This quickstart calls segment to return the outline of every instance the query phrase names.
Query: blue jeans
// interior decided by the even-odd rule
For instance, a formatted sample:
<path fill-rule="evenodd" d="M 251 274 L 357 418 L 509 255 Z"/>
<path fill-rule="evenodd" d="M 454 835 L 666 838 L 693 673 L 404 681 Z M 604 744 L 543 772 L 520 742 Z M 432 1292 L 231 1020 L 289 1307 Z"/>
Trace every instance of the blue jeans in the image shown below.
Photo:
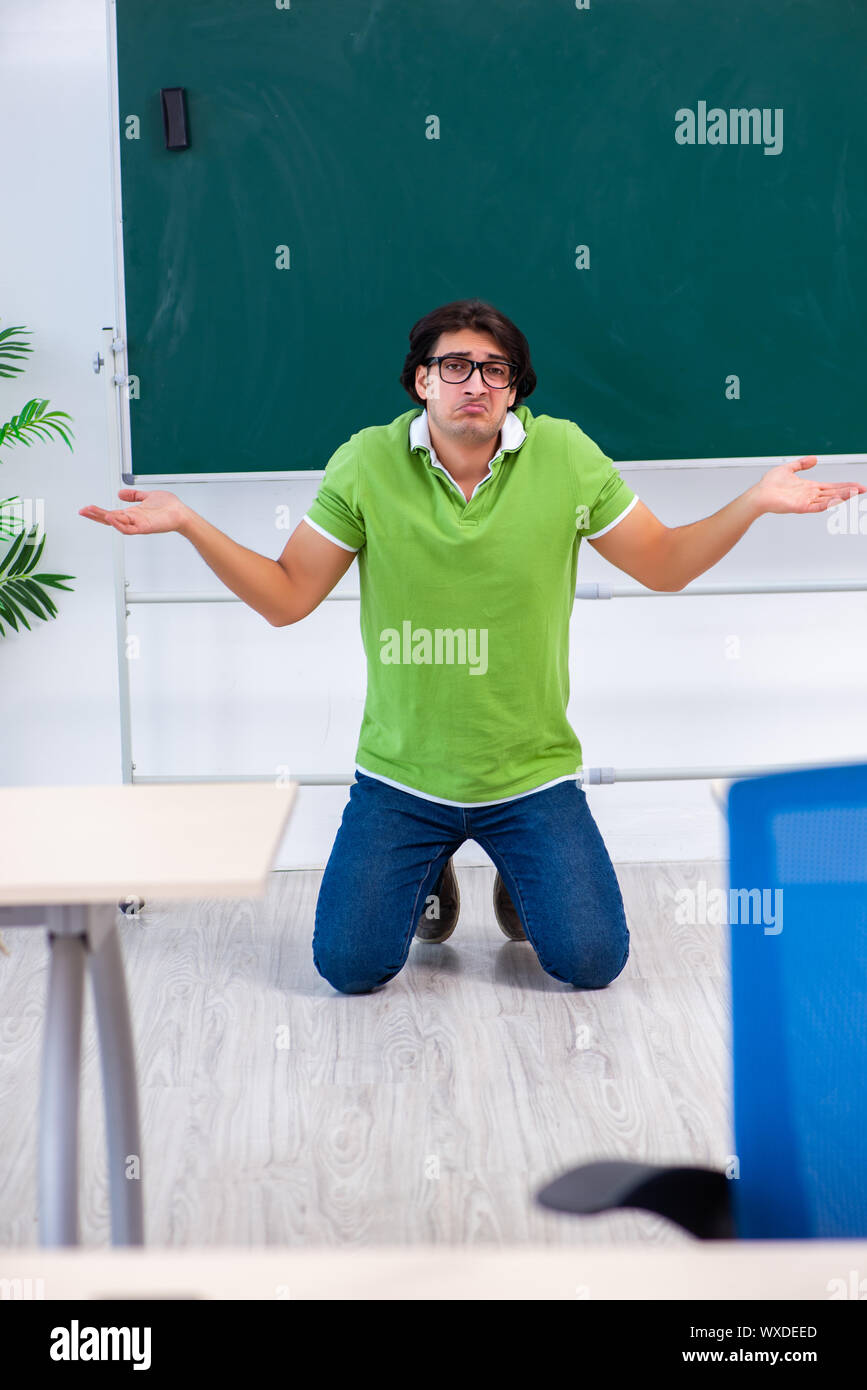
<path fill-rule="evenodd" d="M 629 955 L 629 935 L 619 883 L 582 787 L 572 779 L 502 804 L 467 808 L 439 804 L 403 791 L 357 771 L 323 878 L 316 909 L 312 954 L 317 971 L 340 993 L 366 993 L 392 979 L 406 963 L 417 925 L 450 857 L 470 838 L 488 854 L 500 874 L 542 968 L 552 977 L 580 989 L 602 989 L 621 973 Z"/>

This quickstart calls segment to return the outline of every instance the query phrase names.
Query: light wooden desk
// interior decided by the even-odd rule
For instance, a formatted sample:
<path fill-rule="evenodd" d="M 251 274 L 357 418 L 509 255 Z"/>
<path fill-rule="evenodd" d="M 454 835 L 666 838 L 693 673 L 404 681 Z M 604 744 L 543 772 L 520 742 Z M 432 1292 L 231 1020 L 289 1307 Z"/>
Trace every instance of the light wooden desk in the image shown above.
<path fill-rule="evenodd" d="M 39 1233 L 42 1246 L 78 1244 L 78 1125 L 84 971 L 88 963 L 93 989 L 105 1096 L 112 1239 L 115 1245 L 143 1244 L 141 1152 L 135 1059 L 123 965 L 116 925 L 124 900 L 260 897 L 294 804 L 298 784 L 289 782 L 0 788 L 0 927 L 47 927 L 51 954 L 44 1040 L 39 1149 Z"/>
<path fill-rule="evenodd" d="M 233 1300 L 641 1300 L 800 1300 L 863 1299 L 867 1294 L 867 1240 L 767 1241 L 698 1241 L 662 1248 L 631 1243 L 620 1246 L 549 1247 L 536 1244 L 487 1247 L 431 1246 L 346 1248 L 248 1248 L 202 1247 L 183 1249 L 41 1251 L 33 1248 L 0 1248 L 0 1275 L 7 1298 L 61 1300 L 177 1298 Z M 809 1323 L 806 1313 L 792 1320 Z"/>

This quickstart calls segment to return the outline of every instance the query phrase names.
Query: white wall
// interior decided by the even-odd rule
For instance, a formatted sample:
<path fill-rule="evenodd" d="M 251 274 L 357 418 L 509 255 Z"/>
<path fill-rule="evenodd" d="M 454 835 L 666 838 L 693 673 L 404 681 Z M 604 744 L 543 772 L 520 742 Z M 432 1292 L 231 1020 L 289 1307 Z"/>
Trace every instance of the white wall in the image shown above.
<path fill-rule="evenodd" d="M 105 380 L 90 365 L 115 317 L 105 0 L 3 0 L 0 4 L 0 116 L 6 196 L 0 224 L 0 329 L 23 323 L 33 330 L 34 353 L 23 377 L 0 381 L 0 418 L 6 418 L 37 394 L 73 415 L 74 453 L 59 441 L 2 451 L 0 495 L 42 498 L 47 536 L 42 568 L 75 574 L 74 593 L 55 592 L 59 618 L 0 640 L 0 782 L 7 785 L 108 783 L 122 780 L 112 549 L 122 547 L 131 588 L 222 588 L 192 547 L 178 536 L 124 538 L 77 515 L 86 503 L 113 506 L 120 483 L 118 460 L 109 457 Z M 572 629 L 573 719 L 588 765 L 655 767 L 867 758 L 867 597 L 863 593 L 710 598 L 667 596 L 576 604 Z M 133 607 L 129 627 L 141 640 L 141 655 L 131 665 L 134 756 L 139 774 L 256 773 L 351 770 L 363 702 L 364 672 L 356 604 L 327 603 L 299 626 L 276 630 L 243 605 Z M 590 804 L 614 860 L 716 857 L 727 853 L 723 827 L 706 782 L 652 782 L 588 788 Z M 830 535 L 827 516 L 764 516 L 702 582 L 746 582 L 867 576 L 867 535 Z M 288 500 L 295 525 L 316 489 L 310 482 L 177 485 L 177 494 L 241 543 L 276 558 L 288 536 L 275 527 L 275 505 Z M 764 467 L 707 471 L 623 472 L 635 491 L 665 523 L 674 527 L 711 514 L 758 479 Z M 348 789 L 304 788 L 278 863 L 285 867 L 325 863 Z M 584 545 L 578 579 L 632 583 Z M 867 480 L 865 466 L 819 462 L 816 477 Z M 458 862 L 487 862 L 481 850 L 470 844 Z M 355 565 L 339 587 L 358 589 Z"/>

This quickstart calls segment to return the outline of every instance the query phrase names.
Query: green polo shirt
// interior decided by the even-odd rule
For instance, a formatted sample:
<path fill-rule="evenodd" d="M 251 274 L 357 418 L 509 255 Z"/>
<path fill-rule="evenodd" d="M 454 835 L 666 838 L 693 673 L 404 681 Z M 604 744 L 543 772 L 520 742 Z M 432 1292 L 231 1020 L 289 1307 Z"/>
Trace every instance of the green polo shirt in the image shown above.
<path fill-rule="evenodd" d="M 469 502 L 432 452 L 425 411 L 416 407 L 385 425 L 365 427 L 340 446 L 328 461 L 320 488 L 305 517 L 314 528 L 358 555 L 361 633 L 367 661 L 367 692 L 356 755 L 357 768 L 427 799 L 463 806 L 504 801 L 574 777 L 582 763 L 581 745 L 567 718 L 569 629 L 581 539 L 608 531 L 638 500 L 603 451 L 572 421 L 532 413 L 525 404 L 506 414 L 499 450 Z"/>

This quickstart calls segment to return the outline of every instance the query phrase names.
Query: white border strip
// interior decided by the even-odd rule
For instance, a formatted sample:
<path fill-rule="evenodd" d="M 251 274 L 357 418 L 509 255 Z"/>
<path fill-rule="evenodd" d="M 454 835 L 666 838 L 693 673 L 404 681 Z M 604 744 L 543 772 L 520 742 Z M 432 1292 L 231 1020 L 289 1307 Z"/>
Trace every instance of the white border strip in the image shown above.
<path fill-rule="evenodd" d="M 301 480 L 321 480 L 326 475 L 324 469 L 293 470 L 232 473 L 156 474 L 129 475 L 131 482 L 144 485 L 151 483 L 155 484 L 265 481 L 277 482 Z M 617 471 L 662 471 L 674 469 L 760 468 L 768 469 L 782 463 L 792 462 L 801 455 L 755 456 L 741 458 L 719 458 L 613 461 Z M 817 469 L 824 464 L 843 466 L 867 464 L 867 454 L 817 454 Z"/>

